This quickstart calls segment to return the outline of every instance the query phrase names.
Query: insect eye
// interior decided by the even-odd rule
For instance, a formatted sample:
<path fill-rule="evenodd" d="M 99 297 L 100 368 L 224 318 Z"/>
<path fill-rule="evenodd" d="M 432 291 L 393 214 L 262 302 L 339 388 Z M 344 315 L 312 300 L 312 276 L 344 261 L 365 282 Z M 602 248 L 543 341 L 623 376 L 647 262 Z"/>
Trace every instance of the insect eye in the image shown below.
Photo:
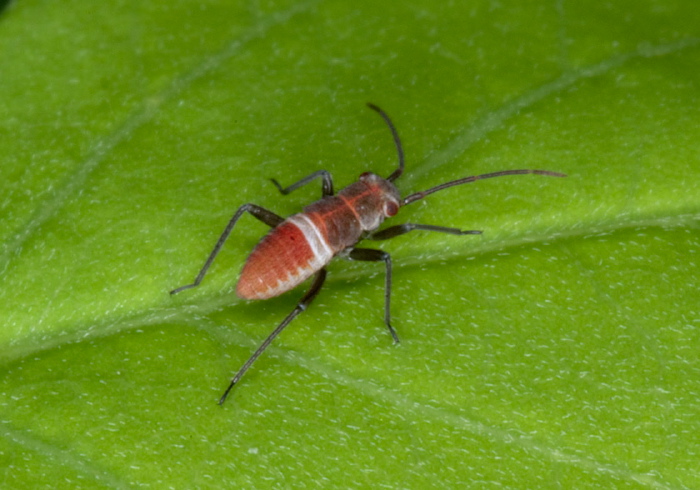
<path fill-rule="evenodd" d="M 369 172 L 364 172 L 358 177 L 362 180 L 367 178 L 372 174 Z"/>
<path fill-rule="evenodd" d="M 388 201 L 390 202 L 385 203 L 384 210 L 384 214 L 389 217 L 391 217 L 397 214 L 399 209 L 398 205 L 394 202 L 392 201 Z"/>

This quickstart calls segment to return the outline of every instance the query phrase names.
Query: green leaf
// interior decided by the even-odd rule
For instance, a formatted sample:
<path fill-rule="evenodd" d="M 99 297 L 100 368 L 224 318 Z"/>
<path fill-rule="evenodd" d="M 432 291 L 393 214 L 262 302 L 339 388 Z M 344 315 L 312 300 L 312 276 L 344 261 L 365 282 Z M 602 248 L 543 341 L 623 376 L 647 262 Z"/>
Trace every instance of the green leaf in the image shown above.
<path fill-rule="evenodd" d="M 700 316 L 697 302 L 700 272 L 700 13 L 694 1 L 540 2 L 220 2 L 42 2 L 27 0 L 10 4 L 0 17 L 0 303 L 2 462 L 7 488 L 148 486 L 155 488 L 377 487 L 692 488 L 700 486 L 697 458 L 700 428 Z M 259 359 L 222 408 L 215 404 L 232 375 L 296 303 L 304 288 L 265 302 L 242 302 L 233 294 L 238 270 L 266 227 L 248 216 L 240 222 L 200 288 L 171 297 L 167 291 L 192 281 L 235 209 L 250 201 L 287 216 L 320 196 L 320 182 L 281 197 L 269 181 L 272 176 L 287 185 L 318 169 L 330 170 L 339 189 L 368 169 L 386 177 L 397 165 L 387 126 L 363 105 L 370 100 L 390 113 L 404 141 L 408 167 L 397 183 L 404 195 L 468 175 L 515 168 L 540 168 L 568 173 L 567 179 L 515 175 L 446 190 L 403 209 L 390 223 L 411 222 L 483 230 L 481 237 L 419 232 L 372 245 L 392 253 L 394 267 L 393 322 L 403 342 L 394 347 L 383 323 L 383 264 L 332 262 L 325 290 Z"/>

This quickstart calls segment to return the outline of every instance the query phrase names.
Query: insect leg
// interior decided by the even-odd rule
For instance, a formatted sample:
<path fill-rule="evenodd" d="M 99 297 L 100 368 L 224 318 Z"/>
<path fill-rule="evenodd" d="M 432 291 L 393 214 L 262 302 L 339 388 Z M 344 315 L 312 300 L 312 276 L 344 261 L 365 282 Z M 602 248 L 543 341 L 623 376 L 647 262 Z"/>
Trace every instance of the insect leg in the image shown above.
<path fill-rule="evenodd" d="M 369 235 L 365 239 L 374 240 L 384 240 L 393 238 L 410 232 L 416 230 L 432 231 L 456 235 L 481 234 L 483 231 L 475 230 L 461 230 L 456 228 L 452 228 L 440 226 L 415 224 L 411 223 L 405 223 L 405 224 L 393 226 L 379 231 Z"/>
<path fill-rule="evenodd" d="M 223 404 L 230 392 L 236 384 L 243 376 L 255 361 L 272 342 L 293 319 L 306 309 L 318 294 L 326 278 L 326 271 L 325 268 L 318 271 L 310 288 L 302 298 L 295 308 L 266 339 L 246 362 L 232 379 L 228 387 L 222 396 L 219 401 L 219 405 Z"/>
<path fill-rule="evenodd" d="M 281 223 L 284 219 L 276 214 L 266 209 L 254 204 L 245 204 L 238 209 L 229 222 L 227 226 L 214 247 L 208 258 L 193 283 L 180 287 L 170 291 L 171 296 L 187 289 L 193 288 L 199 285 L 217 255 L 220 251 L 236 223 L 246 211 L 256 218 L 269 226 L 274 227 Z"/>
<path fill-rule="evenodd" d="M 332 178 L 330 173 L 325 170 L 319 170 L 291 185 L 285 188 L 284 188 L 274 179 L 270 179 L 273 183 L 284 196 L 299 188 L 307 184 L 320 176 L 322 179 L 322 197 L 332 196 L 334 193 Z"/>
<path fill-rule="evenodd" d="M 392 279 L 392 272 L 391 259 L 389 254 L 381 250 L 360 248 L 354 248 L 349 253 L 347 257 L 351 260 L 364 261 L 385 262 L 386 268 L 385 297 L 385 323 L 393 338 L 395 343 L 399 343 L 399 339 L 397 334 L 390 322 L 390 302 Z"/>

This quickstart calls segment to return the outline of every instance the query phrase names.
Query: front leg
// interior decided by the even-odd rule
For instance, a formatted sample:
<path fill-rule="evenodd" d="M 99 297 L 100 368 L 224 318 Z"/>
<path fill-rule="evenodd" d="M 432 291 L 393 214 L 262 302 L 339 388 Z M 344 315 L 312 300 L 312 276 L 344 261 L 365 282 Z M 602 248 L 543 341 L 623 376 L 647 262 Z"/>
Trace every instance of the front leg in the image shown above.
<path fill-rule="evenodd" d="M 378 231 L 367 236 L 366 239 L 373 240 L 384 240 L 393 238 L 410 232 L 416 230 L 432 231 L 456 235 L 481 234 L 483 231 L 475 230 L 461 230 L 456 228 L 452 228 L 432 225 L 426 225 L 408 223 L 394 226 Z"/>
<path fill-rule="evenodd" d="M 316 178 L 321 177 L 322 181 L 322 197 L 332 196 L 334 193 L 332 178 L 330 173 L 325 170 L 319 170 L 284 189 L 275 179 L 270 179 L 273 183 L 283 195 L 286 195 L 316 179 Z"/>

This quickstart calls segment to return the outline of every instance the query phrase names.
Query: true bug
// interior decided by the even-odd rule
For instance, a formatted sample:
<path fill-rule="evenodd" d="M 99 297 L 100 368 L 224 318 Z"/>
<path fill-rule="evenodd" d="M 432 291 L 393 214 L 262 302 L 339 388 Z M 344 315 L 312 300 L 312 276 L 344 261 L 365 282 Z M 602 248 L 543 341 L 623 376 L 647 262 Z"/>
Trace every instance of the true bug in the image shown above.
<path fill-rule="evenodd" d="M 255 247 L 245 262 L 235 291 L 240 298 L 248 300 L 272 298 L 292 289 L 313 275 L 312 285 L 294 309 L 265 340 L 235 375 L 218 402 L 223 404 L 231 390 L 261 354 L 292 320 L 308 307 L 319 292 L 326 278 L 326 265 L 337 255 L 351 260 L 384 262 L 386 267 L 385 290 L 385 323 L 396 344 L 400 340 L 391 324 L 390 305 L 392 278 L 392 262 L 389 254 L 380 250 L 354 247 L 363 239 L 386 240 L 417 230 L 433 231 L 457 235 L 478 234 L 482 231 L 407 223 L 376 231 L 386 218 L 396 215 L 400 207 L 410 204 L 438 191 L 483 179 L 519 174 L 534 174 L 564 178 L 565 174 L 550 171 L 524 169 L 502 171 L 467 177 L 445 183 L 403 198 L 393 183 L 404 172 L 404 153 L 398 133 L 388 115 L 376 105 L 369 103 L 368 107 L 375 111 L 384 119 L 392 134 L 398 155 L 399 166 L 385 179 L 371 172 L 362 172 L 358 181 L 346 187 L 335 196 L 331 174 L 324 170 L 317 171 L 284 189 L 275 179 L 270 179 L 281 193 L 286 195 L 318 178 L 322 179 L 322 198 L 303 208 L 302 212 L 285 219 L 270 211 L 254 204 L 244 204 L 233 215 L 193 283 L 170 291 L 171 295 L 199 285 L 235 225 L 242 215 L 246 212 L 273 228 Z"/>

